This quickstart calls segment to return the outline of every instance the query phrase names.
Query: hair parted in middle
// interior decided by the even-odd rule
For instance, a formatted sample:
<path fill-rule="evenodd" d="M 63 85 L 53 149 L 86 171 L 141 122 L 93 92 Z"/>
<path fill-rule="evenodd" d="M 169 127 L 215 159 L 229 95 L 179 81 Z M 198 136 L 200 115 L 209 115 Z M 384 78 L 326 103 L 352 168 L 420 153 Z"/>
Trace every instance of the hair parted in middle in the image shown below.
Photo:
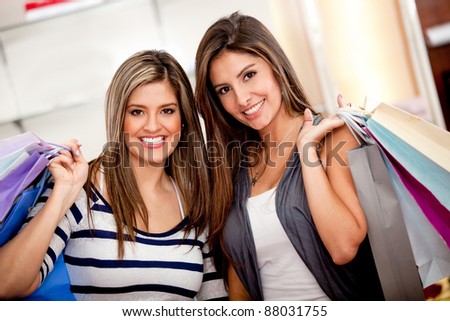
<path fill-rule="evenodd" d="M 185 231 L 194 228 L 197 234 L 201 233 L 206 227 L 207 213 L 210 187 L 206 167 L 206 153 L 200 123 L 192 89 L 189 79 L 181 66 L 175 58 L 165 51 L 147 50 L 136 53 L 123 62 L 114 75 L 106 94 L 105 107 L 107 141 L 100 156 L 91 162 L 86 190 L 90 194 L 97 172 L 102 171 L 105 176 L 105 185 L 116 221 L 119 245 L 119 257 L 123 257 L 125 233 L 134 241 L 135 239 L 136 213 L 142 217 L 143 222 L 148 222 L 149 215 L 139 190 L 131 168 L 128 149 L 125 143 L 125 138 L 123 129 L 128 100 L 135 89 L 148 84 L 164 81 L 168 82 L 175 92 L 181 113 L 182 131 L 178 145 L 166 161 L 165 170 L 174 180 L 179 187 L 184 201 L 185 213 L 190 216 Z"/>

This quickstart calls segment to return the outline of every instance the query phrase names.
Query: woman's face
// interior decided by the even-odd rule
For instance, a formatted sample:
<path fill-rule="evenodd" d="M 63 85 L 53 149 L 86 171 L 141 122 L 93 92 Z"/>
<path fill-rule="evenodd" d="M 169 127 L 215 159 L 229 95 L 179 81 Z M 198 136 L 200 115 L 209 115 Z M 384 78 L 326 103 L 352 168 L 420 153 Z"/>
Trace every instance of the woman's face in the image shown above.
<path fill-rule="evenodd" d="M 270 66 L 263 59 L 251 54 L 225 51 L 217 56 L 211 63 L 209 72 L 212 85 L 222 104 L 226 111 L 239 121 L 244 124 L 256 130 L 261 130 L 268 126 L 280 111 L 282 99 L 280 87 Z"/>
<path fill-rule="evenodd" d="M 180 139 L 180 133 L 182 128 L 181 121 L 181 112 L 175 92 L 169 82 L 165 81 L 150 83 L 135 89 L 130 96 L 128 100 L 124 123 L 125 142 L 128 148 L 130 155 L 131 163 L 139 166 L 143 166 L 147 164 L 154 166 L 159 166 L 164 165 L 167 158 L 175 149 Z"/>

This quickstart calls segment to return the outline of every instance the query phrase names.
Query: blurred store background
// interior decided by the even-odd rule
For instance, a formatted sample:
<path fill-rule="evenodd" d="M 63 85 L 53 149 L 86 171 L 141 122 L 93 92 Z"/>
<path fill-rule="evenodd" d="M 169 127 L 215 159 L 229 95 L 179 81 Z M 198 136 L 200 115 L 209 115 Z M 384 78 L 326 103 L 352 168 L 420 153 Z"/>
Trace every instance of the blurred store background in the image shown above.
<path fill-rule="evenodd" d="M 166 49 L 178 59 L 194 81 L 194 56 L 200 38 L 210 24 L 220 17 L 236 11 L 256 16 L 270 28 L 286 50 L 315 106 L 325 112 L 334 110 L 336 94 L 341 93 L 354 104 L 370 108 L 382 101 L 401 107 L 444 128 L 449 128 L 450 62 L 450 1 L 446 0 L 248 0 L 112 0 L 44 1 L 0 0 L 0 139 L 30 130 L 47 141 L 61 142 L 74 136 L 82 142 L 86 157 L 90 159 L 96 156 L 105 142 L 103 108 L 103 100 L 107 86 L 115 70 L 123 60 L 138 50 L 154 48 Z"/>
<path fill-rule="evenodd" d="M 44 1 L 0 0 L 0 139 L 30 130 L 44 140 L 59 143 L 73 137 L 82 142 L 85 156 L 89 160 L 97 156 L 106 140 L 103 111 L 104 95 L 114 72 L 124 59 L 139 50 L 159 48 L 167 50 L 179 60 L 194 83 L 194 59 L 197 46 L 207 27 L 220 17 L 239 11 L 256 17 L 269 27 L 287 52 L 315 107 L 324 112 L 332 112 L 336 107 L 335 98 L 339 92 L 353 104 L 372 108 L 382 101 L 402 108 L 443 128 L 450 129 L 450 0 L 444 0 L 219 0 L 88 0 L 68 1 L 60 0 Z M 447 278 L 425 290 L 428 299 L 450 300 L 450 280 Z"/>

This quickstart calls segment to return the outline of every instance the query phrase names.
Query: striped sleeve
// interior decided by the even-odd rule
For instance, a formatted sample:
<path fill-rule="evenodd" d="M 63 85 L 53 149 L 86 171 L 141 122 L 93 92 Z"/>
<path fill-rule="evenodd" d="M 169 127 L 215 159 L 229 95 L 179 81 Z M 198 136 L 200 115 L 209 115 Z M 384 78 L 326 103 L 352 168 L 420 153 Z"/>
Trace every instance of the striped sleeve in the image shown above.
<path fill-rule="evenodd" d="M 224 281 L 222 277 L 217 271 L 214 265 L 213 258 L 206 241 L 202 249 L 203 261 L 203 278 L 202 285 L 196 297 L 196 300 L 228 300 L 228 294 L 225 288 Z"/>
<path fill-rule="evenodd" d="M 53 270 L 54 264 L 58 257 L 62 253 L 71 234 L 71 222 L 79 223 L 79 222 L 83 216 L 83 211 L 86 212 L 86 198 L 84 190 L 82 190 L 77 200 L 61 220 L 54 232 L 40 269 L 41 283 L 45 280 L 49 273 Z M 37 215 L 44 205 L 48 198 L 52 190 L 53 184 L 49 184 L 49 186 L 42 195 L 35 206 L 28 215 L 26 224 L 34 217 Z"/>

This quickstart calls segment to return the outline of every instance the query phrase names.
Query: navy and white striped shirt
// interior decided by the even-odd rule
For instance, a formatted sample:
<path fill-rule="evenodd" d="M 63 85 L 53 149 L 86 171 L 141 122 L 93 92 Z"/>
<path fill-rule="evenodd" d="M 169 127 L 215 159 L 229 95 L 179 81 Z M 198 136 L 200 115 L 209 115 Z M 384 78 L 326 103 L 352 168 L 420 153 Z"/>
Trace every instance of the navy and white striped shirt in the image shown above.
<path fill-rule="evenodd" d="M 64 256 L 71 282 L 71 289 L 77 300 L 215 300 L 228 299 L 224 285 L 213 264 L 206 241 L 206 233 L 200 234 L 196 240 L 194 231 L 190 231 L 186 237 L 183 228 L 187 222 L 186 217 L 175 227 L 164 233 L 147 233 L 136 229 L 136 242 L 124 241 L 124 259 L 118 260 L 118 242 L 116 238 L 116 224 L 110 207 L 99 192 L 95 190 L 91 199 L 92 221 L 90 225 L 87 213 L 86 192 L 82 190 L 77 200 L 61 221 L 55 232 L 41 268 L 42 280 L 46 277 L 53 267 L 54 262 L 60 253 L 64 251 Z M 44 192 L 42 199 L 30 213 L 30 218 L 37 214 L 51 191 L 51 187 Z"/>

